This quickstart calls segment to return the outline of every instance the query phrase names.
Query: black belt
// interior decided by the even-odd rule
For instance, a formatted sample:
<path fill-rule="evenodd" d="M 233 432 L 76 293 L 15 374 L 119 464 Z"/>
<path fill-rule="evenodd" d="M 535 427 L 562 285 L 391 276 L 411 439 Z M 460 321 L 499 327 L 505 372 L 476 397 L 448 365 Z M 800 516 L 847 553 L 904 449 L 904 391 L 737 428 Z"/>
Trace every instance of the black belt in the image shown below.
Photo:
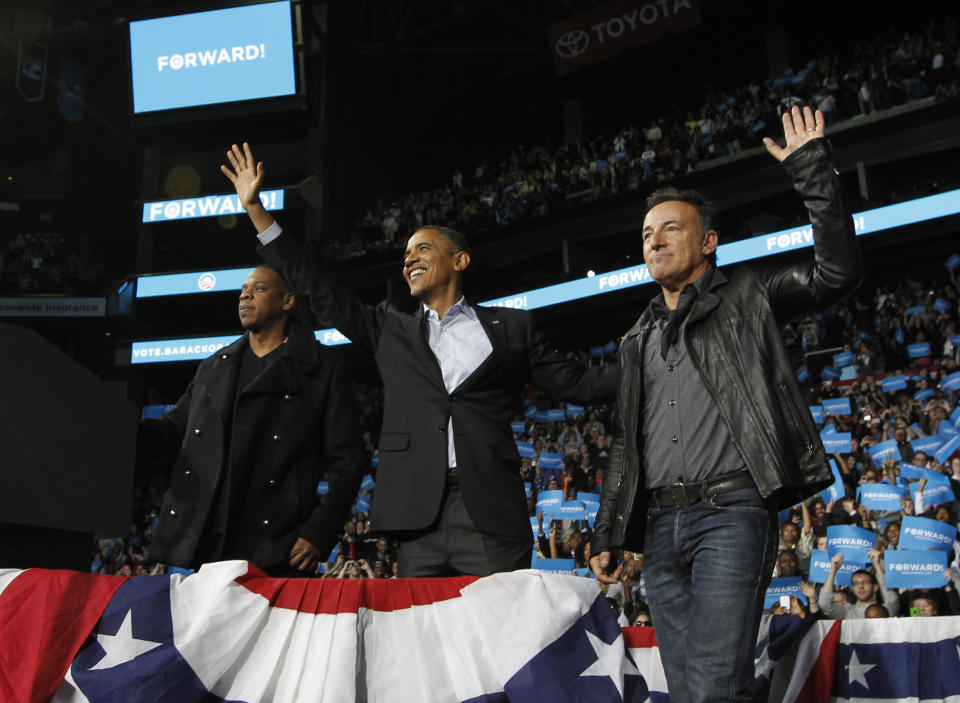
<path fill-rule="evenodd" d="M 755 484 L 748 471 L 742 471 L 712 480 L 687 483 L 676 483 L 670 486 L 653 490 L 653 496 L 661 507 L 687 507 L 692 504 L 702 501 L 719 494 L 746 488 L 755 488 Z"/>

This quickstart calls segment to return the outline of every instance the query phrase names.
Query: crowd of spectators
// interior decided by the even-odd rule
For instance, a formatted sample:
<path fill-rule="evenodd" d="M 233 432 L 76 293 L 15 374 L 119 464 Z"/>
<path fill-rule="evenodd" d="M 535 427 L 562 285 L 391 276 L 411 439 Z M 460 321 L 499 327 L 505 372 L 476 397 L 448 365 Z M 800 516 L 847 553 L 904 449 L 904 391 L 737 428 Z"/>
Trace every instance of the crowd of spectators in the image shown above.
<path fill-rule="evenodd" d="M 473 169 L 456 170 L 444 184 L 376 204 L 361 215 L 349 239 L 335 244 L 339 258 L 401 248 L 409 232 L 428 222 L 475 233 L 558 212 L 582 202 L 621 194 L 647 184 L 673 179 L 761 144 L 763 136 L 779 137 L 779 116 L 794 105 L 811 104 L 823 110 L 829 125 L 925 98 L 956 99 L 960 72 L 956 22 L 949 16 L 920 32 L 891 34 L 857 42 L 848 53 L 820 54 L 796 70 L 735 86 L 710 88 L 693 94 L 703 95 L 702 103 L 676 107 L 672 114 L 642 116 L 615 134 L 596 135 L 581 142 L 517 146 L 503 157 L 485 159 Z"/>
<path fill-rule="evenodd" d="M 58 232 L 17 233 L 0 248 L 0 295 L 64 294 L 69 295 L 89 295 L 99 291 L 106 282 L 104 266 L 101 259 L 94 254 L 92 242 L 86 237 L 68 237 Z"/>

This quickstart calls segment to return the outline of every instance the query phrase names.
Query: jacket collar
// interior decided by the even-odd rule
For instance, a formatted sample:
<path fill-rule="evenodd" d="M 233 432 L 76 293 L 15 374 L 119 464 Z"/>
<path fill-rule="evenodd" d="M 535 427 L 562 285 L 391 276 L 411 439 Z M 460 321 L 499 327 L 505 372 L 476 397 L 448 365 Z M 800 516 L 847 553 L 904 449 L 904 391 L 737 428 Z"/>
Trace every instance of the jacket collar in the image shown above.
<path fill-rule="evenodd" d="M 719 304 L 719 298 L 715 292 L 718 287 L 727 283 L 728 279 L 720 269 L 714 269 L 710 281 L 700 293 L 691 308 L 686 320 L 687 324 L 701 320 L 714 308 Z M 648 332 L 655 320 L 650 304 L 649 303 L 634 326 L 624 335 L 624 339 L 637 336 Z"/>

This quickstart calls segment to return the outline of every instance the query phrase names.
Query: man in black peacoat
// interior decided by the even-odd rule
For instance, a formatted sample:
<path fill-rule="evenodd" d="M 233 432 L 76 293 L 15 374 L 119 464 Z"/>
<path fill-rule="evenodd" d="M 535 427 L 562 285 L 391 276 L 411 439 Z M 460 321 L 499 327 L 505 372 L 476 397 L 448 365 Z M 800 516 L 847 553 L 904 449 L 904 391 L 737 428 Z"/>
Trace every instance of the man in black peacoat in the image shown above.
<path fill-rule="evenodd" d="M 252 272 L 240 295 L 240 315 L 246 334 L 199 364 L 195 377 L 174 408 L 160 419 L 141 422 L 141 444 L 155 455 L 175 456 L 158 527 L 149 552 L 153 560 L 194 569 L 204 562 L 234 558 L 249 560 L 273 575 L 289 575 L 314 569 L 318 559 L 328 555 L 356 496 L 365 466 L 353 393 L 337 353 L 317 343 L 308 326 L 288 316 L 294 298 L 287 287 L 278 309 L 272 284 L 282 289 L 287 286 L 270 267 L 260 266 Z M 321 499 L 315 490 L 322 479 L 329 480 L 329 493 Z M 268 326 L 276 333 L 268 339 Z"/>

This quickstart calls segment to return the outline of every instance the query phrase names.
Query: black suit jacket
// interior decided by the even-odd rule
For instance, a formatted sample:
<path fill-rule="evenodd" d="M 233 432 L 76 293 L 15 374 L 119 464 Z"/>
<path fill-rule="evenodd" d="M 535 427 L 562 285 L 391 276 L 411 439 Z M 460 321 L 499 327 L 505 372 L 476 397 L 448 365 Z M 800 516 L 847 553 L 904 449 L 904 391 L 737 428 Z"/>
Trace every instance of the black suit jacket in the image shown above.
<path fill-rule="evenodd" d="M 527 311 L 473 306 L 491 342 L 492 352 L 455 391 L 447 393 L 436 357 L 428 345 L 421 305 L 413 315 L 385 301 L 371 308 L 317 272 L 314 263 L 300 253 L 299 246 L 287 234 L 258 249 L 266 262 L 282 271 L 298 293 L 309 295 L 312 309 L 322 324 L 335 326 L 360 348 L 374 354 L 384 385 L 384 410 L 376 488 L 371 515 L 374 530 L 392 532 L 425 529 L 434 522 L 441 506 L 447 470 L 447 420 L 452 417 L 460 489 L 471 520 L 482 533 L 529 540 L 530 529 L 519 459 L 509 424 L 521 406 L 522 389 L 528 381 L 557 398 L 585 403 L 610 401 L 616 394 L 616 372 L 613 366 L 588 369 L 560 354 L 542 339 Z"/>
<path fill-rule="evenodd" d="M 248 342 L 247 335 L 201 362 L 193 380 L 173 410 L 160 419 L 141 422 L 142 446 L 158 453 L 176 456 L 149 557 L 161 562 L 192 568 L 199 566 L 197 550 L 215 508 L 219 490 L 235 490 L 240 511 L 227 516 L 227 558 L 244 558 L 265 569 L 283 568 L 288 564 L 289 552 L 297 537 L 303 537 L 320 549 L 322 559 L 330 552 L 359 488 L 366 463 L 361 446 L 358 416 L 351 388 L 337 353 L 317 343 L 307 326 L 294 323 L 280 357 L 268 366 L 240 395 L 235 394 L 241 355 Z M 321 479 L 328 478 L 331 487 L 321 506 L 315 487 Z M 245 478 L 244 485 L 236 485 L 239 477 Z"/>

